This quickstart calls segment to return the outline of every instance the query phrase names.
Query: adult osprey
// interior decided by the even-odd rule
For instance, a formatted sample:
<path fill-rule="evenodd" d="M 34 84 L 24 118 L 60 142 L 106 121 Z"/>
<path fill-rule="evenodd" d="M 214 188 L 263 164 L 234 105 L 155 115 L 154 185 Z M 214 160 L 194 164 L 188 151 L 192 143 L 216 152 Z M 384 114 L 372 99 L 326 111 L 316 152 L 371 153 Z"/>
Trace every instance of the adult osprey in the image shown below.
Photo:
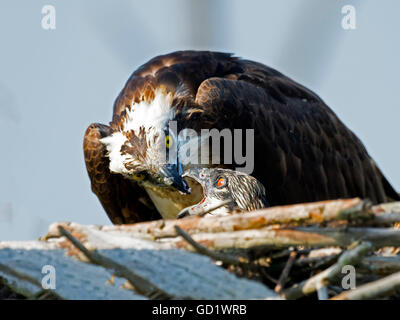
<path fill-rule="evenodd" d="M 230 54 L 204 51 L 180 51 L 154 58 L 137 69 L 129 79 L 114 103 L 113 118 L 109 125 L 93 124 L 88 127 L 84 139 L 84 150 L 85 160 L 92 187 L 112 222 L 116 224 L 131 223 L 159 218 L 172 218 L 182 209 L 201 200 L 201 188 L 191 182 L 192 193 L 188 195 L 178 191 L 188 192 L 188 186 L 181 176 L 183 169 L 179 162 L 172 164 L 164 164 L 160 161 L 161 151 L 171 144 L 180 145 L 177 137 L 165 136 L 171 119 L 177 122 L 178 130 L 189 128 L 199 131 L 206 128 L 254 129 L 254 170 L 252 174 L 265 186 L 269 205 L 280 205 L 339 198 L 357 197 L 368 198 L 375 203 L 400 198 L 367 152 L 363 144 L 338 118 L 334 113 L 316 94 L 273 69 L 259 63 L 234 57 Z M 234 163 L 225 168 L 233 168 L 238 166 Z"/>

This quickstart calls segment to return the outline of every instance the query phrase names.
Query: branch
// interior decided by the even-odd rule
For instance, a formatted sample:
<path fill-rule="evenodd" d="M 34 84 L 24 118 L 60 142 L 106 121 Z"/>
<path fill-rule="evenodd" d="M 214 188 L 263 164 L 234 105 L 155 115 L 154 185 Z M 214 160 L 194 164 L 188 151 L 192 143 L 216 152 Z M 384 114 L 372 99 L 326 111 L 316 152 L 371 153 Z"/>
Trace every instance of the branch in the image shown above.
<path fill-rule="evenodd" d="M 176 225 L 190 234 L 199 233 L 209 233 L 226 232 L 255 229 L 259 229 L 264 227 L 278 224 L 294 226 L 315 224 L 335 220 L 356 219 L 372 217 L 369 213 L 369 202 L 355 198 L 344 200 L 334 200 L 303 204 L 299 204 L 286 206 L 278 206 L 230 216 L 210 217 L 203 219 L 199 217 L 188 217 L 184 219 L 174 220 L 162 220 L 138 223 L 132 225 L 116 226 L 106 226 L 101 229 L 104 231 L 116 231 L 138 237 L 154 239 L 155 238 L 173 237 L 176 235 L 175 228 Z"/>
<path fill-rule="evenodd" d="M 283 270 L 276 286 L 275 287 L 274 291 L 277 293 L 281 293 L 281 292 L 284 287 L 286 283 L 291 269 L 295 260 L 297 253 L 294 251 L 293 250 L 290 254 L 286 264 Z"/>
<path fill-rule="evenodd" d="M 345 247 L 356 241 L 364 240 L 372 243 L 374 247 L 396 246 L 400 246 L 400 229 L 368 228 L 330 228 L 304 227 L 292 229 L 283 229 L 266 227 L 261 229 L 230 232 L 210 233 L 201 233 L 192 235 L 193 240 L 213 250 L 219 250 L 232 248 L 243 249 L 254 247 L 283 248 L 294 246 L 316 247 L 333 246 Z M 176 238 L 164 239 L 162 243 L 165 248 L 182 248 L 188 250 L 192 250 L 191 246 L 181 240 Z"/>
<path fill-rule="evenodd" d="M 176 232 L 179 235 L 189 243 L 197 252 L 201 254 L 209 257 L 214 260 L 218 261 L 222 261 L 223 263 L 237 265 L 241 263 L 236 257 L 224 254 L 209 250 L 208 248 L 200 244 L 195 241 L 183 230 L 177 226 L 175 226 Z"/>
<path fill-rule="evenodd" d="M 366 223 L 368 225 L 388 226 L 390 226 L 394 224 L 395 223 L 400 222 L 400 213 L 396 212 L 398 213 L 390 213 L 376 214 L 371 220 Z"/>
<path fill-rule="evenodd" d="M 10 275 L 21 280 L 26 281 L 42 289 L 42 284 L 37 280 L 29 275 L 22 273 L 19 272 L 5 265 L 1 264 L 0 265 L 0 271 Z"/>
<path fill-rule="evenodd" d="M 29 275 L 15 270 L 5 265 L 1 264 L 0 265 L 0 271 L 10 275 L 23 281 L 26 281 L 36 286 L 40 289 L 39 291 L 31 295 L 30 296 L 34 298 L 43 295 L 41 298 L 50 296 L 60 300 L 64 299 L 64 298 L 54 291 L 47 289 L 43 289 L 42 284 L 37 280 Z M 17 287 L 15 291 L 19 291 Z M 24 292 L 23 295 L 25 295 Z"/>
<path fill-rule="evenodd" d="M 208 213 L 232 202 L 232 200 L 225 200 L 218 204 L 210 207 L 206 209 L 201 209 L 194 214 L 197 216 L 202 217 Z M 191 216 L 188 211 L 187 209 L 192 208 L 190 207 L 187 208 L 182 210 L 177 216 L 178 219 L 183 218 L 185 218 Z"/>
<path fill-rule="evenodd" d="M 395 291 L 400 289 L 400 271 L 387 277 L 363 285 L 358 288 L 344 292 L 332 298 L 332 300 L 360 300 L 373 299 L 382 296 L 387 295 Z"/>
<path fill-rule="evenodd" d="M 293 287 L 283 291 L 282 296 L 287 299 L 297 299 L 303 296 L 311 293 L 316 291 L 334 281 L 337 276 L 341 273 L 343 266 L 348 265 L 355 265 L 369 252 L 372 247 L 371 243 L 365 242 L 353 249 L 342 254 L 336 263 L 327 269 Z"/>
<path fill-rule="evenodd" d="M 364 258 L 358 269 L 359 272 L 374 273 L 374 274 L 386 276 L 396 272 L 400 272 L 400 256 L 392 256 L 388 257 L 384 256 L 373 256 Z"/>
<path fill-rule="evenodd" d="M 198 253 L 209 257 L 215 261 L 220 261 L 227 265 L 231 265 L 240 266 L 245 269 L 250 270 L 254 272 L 260 272 L 267 278 L 272 282 L 277 283 L 277 281 L 271 277 L 269 275 L 263 268 L 250 262 L 240 261 L 237 257 L 222 253 L 213 251 L 202 245 L 193 240 L 191 236 L 177 226 L 175 226 L 176 231 L 178 235 L 179 235 L 191 245 L 196 251 Z M 282 280 L 282 284 L 285 282 Z"/>

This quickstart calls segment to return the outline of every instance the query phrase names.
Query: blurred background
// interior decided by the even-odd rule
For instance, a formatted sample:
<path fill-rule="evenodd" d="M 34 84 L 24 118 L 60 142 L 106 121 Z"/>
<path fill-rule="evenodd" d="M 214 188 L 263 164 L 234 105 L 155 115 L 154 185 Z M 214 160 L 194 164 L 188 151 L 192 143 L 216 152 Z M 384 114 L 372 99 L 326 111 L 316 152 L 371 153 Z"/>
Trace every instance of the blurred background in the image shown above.
<path fill-rule="evenodd" d="M 177 0 L 105 1 L 93 0 L 77 1 L 1 0 L 0 6 L 0 240 L 19 240 L 34 239 L 46 232 L 49 224 L 56 221 L 72 221 L 84 224 L 110 224 L 96 196 L 92 194 L 83 159 L 82 143 L 83 135 L 88 125 L 93 122 L 108 123 L 111 119 L 114 100 L 130 75 L 136 68 L 154 56 L 182 49 L 204 49 L 225 51 L 269 65 L 315 91 L 362 140 L 373 157 L 397 190 L 400 189 L 399 147 L 400 99 L 399 100 L 400 48 L 399 34 L 400 28 L 400 2 L 395 0 L 332 1 L 308 0 L 267 1 L 219 0 Z M 44 5 L 53 5 L 56 10 L 56 30 L 44 30 L 41 25 L 42 15 L 41 10 Z M 356 10 L 356 30 L 344 30 L 341 25 L 343 5 L 352 4 Z"/>

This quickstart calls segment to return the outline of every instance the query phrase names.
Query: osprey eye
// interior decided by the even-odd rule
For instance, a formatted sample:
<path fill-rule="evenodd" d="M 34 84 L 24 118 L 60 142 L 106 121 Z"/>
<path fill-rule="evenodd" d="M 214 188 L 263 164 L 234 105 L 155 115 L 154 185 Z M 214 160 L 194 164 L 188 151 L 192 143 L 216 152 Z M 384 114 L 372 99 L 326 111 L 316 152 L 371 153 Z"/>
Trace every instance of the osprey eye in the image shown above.
<path fill-rule="evenodd" d="M 136 173 L 132 175 L 132 178 L 137 181 L 143 180 L 145 178 L 145 174 L 143 173 Z"/>
<path fill-rule="evenodd" d="M 216 186 L 219 188 L 221 188 L 225 186 L 226 184 L 226 179 L 224 177 L 220 177 L 217 179 Z"/>
<path fill-rule="evenodd" d="M 166 136 L 165 140 L 165 144 L 168 149 L 172 146 L 172 139 L 169 135 L 167 136 Z"/>

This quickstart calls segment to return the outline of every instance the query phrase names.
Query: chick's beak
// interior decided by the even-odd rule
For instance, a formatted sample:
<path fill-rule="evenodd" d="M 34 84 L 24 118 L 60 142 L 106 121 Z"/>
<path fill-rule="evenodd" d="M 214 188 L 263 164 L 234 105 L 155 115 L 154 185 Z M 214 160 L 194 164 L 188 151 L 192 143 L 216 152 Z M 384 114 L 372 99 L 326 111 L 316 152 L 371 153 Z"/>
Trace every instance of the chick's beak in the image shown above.
<path fill-rule="evenodd" d="M 200 183 L 201 183 L 200 179 L 199 178 L 199 169 L 197 168 L 193 168 L 186 170 L 182 175 L 182 177 L 189 177 Z"/>
<path fill-rule="evenodd" d="M 161 172 L 167 185 L 173 187 L 179 191 L 185 194 L 190 194 L 190 190 L 189 186 L 182 176 L 182 172 L 180 164 L 167 164 L 162 167 Z"/>

